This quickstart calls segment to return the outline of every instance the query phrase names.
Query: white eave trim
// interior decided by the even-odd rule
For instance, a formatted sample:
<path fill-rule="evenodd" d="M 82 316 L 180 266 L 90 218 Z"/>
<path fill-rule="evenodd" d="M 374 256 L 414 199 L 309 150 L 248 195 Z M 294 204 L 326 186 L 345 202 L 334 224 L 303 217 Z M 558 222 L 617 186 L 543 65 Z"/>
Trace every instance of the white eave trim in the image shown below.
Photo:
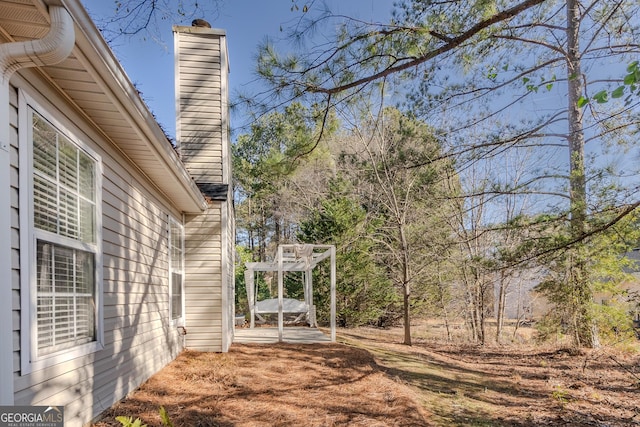
<path fill-rule="evenodd" d="M 65 5 L 70 12 L 79 28 L 76 32 L 76 46 L 92 64 L 110 91 L 109 96 L 118 104 L 118 108 L 130 119 L 130 124 L 140 132 L 150 151 L 155 154 L 162 167 L 179 183 L 180 187 L 172 192 L 178 190 L 189 194 L 189 202 L 178 206 L 181 211 L 189 213 L 198 213 L 204 211 L 207 206 L 207 202 L 169 142 L 165 134 L 142 99 L 119 62 L 82 5 L 76 0 L 62 0 Z M 166 191 L 171 184 L 173 179 L 167 179 L 162 182 L 153 182 L 156 186 L 166 194 L 170 196 L 171 191 Z"/>

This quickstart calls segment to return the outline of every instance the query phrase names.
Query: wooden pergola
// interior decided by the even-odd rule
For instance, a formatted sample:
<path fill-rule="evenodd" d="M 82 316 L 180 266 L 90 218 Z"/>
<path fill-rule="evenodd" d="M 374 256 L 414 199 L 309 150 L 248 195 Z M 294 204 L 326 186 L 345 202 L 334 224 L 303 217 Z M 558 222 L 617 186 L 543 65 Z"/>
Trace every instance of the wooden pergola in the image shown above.
<path fill-rule="evenodd" d="M 313 303 L 313 288 L 312 271 L 320 262 L 330 259 L 330 319 L 331 341 L 335 343 L 336 335 L 336 273 L 335 246 L 331 245 L 299 244 L 284 244 L 278 246 L 275 260 L 268 262 L 246 262 L 245 281 L 250 313 L 250 327 L 254 329 L 256 316 L 260 318 L 260 314 L 273 313 L 278 313 L 278 340 L 282 343 L 284 326 L 284 313 L 306 314 L 310 326 L 315 327 L 315 307 Z M 257 295 L 254 278 L 256 272 L 278 272 L 278 298 L 256 302 Z M 284 298 L 284 272 L 304 272 L 304 301 Z"/>

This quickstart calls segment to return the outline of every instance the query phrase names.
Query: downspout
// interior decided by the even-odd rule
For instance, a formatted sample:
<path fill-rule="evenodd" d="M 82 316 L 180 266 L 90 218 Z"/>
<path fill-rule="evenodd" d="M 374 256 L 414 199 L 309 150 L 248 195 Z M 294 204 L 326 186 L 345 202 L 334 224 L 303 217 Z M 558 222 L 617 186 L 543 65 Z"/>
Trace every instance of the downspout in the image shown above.
<path fill-rule="evenodd" d="M 5 344 L 13 342 L 12 271 L 11 229 L 10 134 L 10 90 L 9 81 L 12 74 L 21 68 L 46 66 L 59 63 L 69 55 L 75 44 L 75 36 L 72 18 L 59 1 L 49 6 L 51 27 L 46 36 L 41 39 L 21 42 L 0 43 L 0 243 L 0 262 L 0 322 L 0 342 L 6 343 L 0 347 L 0 405 L 14 405 L 13 346 Z"/>

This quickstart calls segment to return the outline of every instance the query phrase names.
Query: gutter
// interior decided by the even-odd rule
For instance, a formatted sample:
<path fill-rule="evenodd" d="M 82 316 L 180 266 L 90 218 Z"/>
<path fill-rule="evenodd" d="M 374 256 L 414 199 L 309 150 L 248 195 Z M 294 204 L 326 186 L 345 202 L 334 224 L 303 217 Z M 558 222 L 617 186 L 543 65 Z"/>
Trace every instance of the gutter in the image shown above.
<path fill-rule="evenodd" d="M 36 40 L 0 44 L 0 69 L 2 84 L 8 83 L 10 75 L 19 69 L 29 67 L 38 67 L 57 64 L 67 58 L 75 44 L 75 35 L 72 18 L 65 8 L 61 6 L 50 6 L 49 11 L 51 26 L 50 30 L 44 38 Z"/>
<path fill-rule="evenodd" d="M 10 90 L 9 81 L 12 74 L 19 69 L 29 67 L 39 67 L 56 64 L 64 60 L 71 52 L 75 44 L 74 24 L 71 16 L 58 0 L 52 0 L 48 8 L 51 25 L 49 32 L 42 39 L 0 44 L 0 278 L 4 279 L 0 287 L 0 343 L 13 343 L 12 268 L 11 208 L 10 151 Z M 3 345 L 0 349 L 0 405 L 14 405 L 13 345 Z"/>

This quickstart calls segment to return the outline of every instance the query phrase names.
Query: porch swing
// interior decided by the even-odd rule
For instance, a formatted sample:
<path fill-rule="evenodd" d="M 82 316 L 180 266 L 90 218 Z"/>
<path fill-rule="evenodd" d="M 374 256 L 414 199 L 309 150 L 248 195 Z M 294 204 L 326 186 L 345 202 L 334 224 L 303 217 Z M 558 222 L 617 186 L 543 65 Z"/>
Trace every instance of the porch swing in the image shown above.
<path fill-rule="evenodd" d="M 299 322 L 304 318 L 310 327 L 317 328 L 316 314 L 313 296 L 312 270 L 323 260 L 330 259 L 331 264 L 330 285 L 331 293 L 330 306 L 331 340 L 335 342 L 335 270 L 335 247 L 331 245 L 291 244 L 278 246 L 276 259 L 272 262 L 246 262 L 245 281 L 250 313 L 250 327 L 254 328 L 256 323 L 266 323 L 266 316 L 272 314 L 278 314 L 278 339 L 282 341 L 285 314 L 295 316 L 293 322 Z M 258 290 L 255 278 L 256 272 L 277 272 L 278 284 L 278 293 L 277 298 L 270 298 L 258 301 Z M 285 272 L 303 272 L 303 286 L 304 300 L 285 297 L 284 286 L 284 276 Z"/>
<path fill-rule="evenodd" d="M 291 296 L 292 292 L 291 287 L 300 283 L 288 274 L 283 285 L 283 306 L 284 324 L 291 325 L 299 324 L 304 321 L 309 327 L 316 327 L 315 314 L 315 308 L 312 297 L 313 293 L 311 281 L 309 279 L 306 271 L 302 273 L 302 281 L 303 299 L 299 299 Z M 278 276 L 272 272 L 265 272 L 264 281 L 254 280 L 254 296 L 255 302 L 254 307 L 255 319 L 255 323 L 262 324 L 266 324 L 273 320 L 268 316 L 277 314 L 279 301 L 277 295 L 271 290 L 272 286 L 268 286 L 269 290 L 267 292 L 274 297 L 259 300 L 260 295 L 264 295 L 264 289 L 262 285 L 265 281 L 268 285 Z"/>

